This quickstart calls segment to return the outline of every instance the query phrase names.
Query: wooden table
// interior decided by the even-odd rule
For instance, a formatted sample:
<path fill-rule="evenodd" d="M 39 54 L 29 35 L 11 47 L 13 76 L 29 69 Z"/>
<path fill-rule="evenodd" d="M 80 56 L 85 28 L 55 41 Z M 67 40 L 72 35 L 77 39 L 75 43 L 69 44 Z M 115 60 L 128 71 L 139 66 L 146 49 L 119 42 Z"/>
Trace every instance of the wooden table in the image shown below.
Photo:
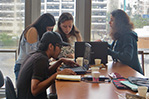
<path fill-rule="evenodd" d="M 123 95 L 125 95 L 125 93 L 129 93 L 136 94 L 136 93 L 130 90 L 118 89 L 114 86 L 112 82 L 108 83 L 109 82 L 99 83 L 89 83 L 81 81 L 81 82 L 62 81 L 56 81 L 56 85 L 58 97 L 58 99 L 119 99 L 117 93 L 119 93 Z M 114 72 L 118 72 L 120 74 L 124 77 L 134 76 L 139 77 L 144 77 L 143 75 L 137 72 L 131 68 L 129 66 L 118 63 L 108 63 L 107 68 L 106 70 L 100 70 L 102 76 L 103 75 L 108 76 L 108 73 Z"/>

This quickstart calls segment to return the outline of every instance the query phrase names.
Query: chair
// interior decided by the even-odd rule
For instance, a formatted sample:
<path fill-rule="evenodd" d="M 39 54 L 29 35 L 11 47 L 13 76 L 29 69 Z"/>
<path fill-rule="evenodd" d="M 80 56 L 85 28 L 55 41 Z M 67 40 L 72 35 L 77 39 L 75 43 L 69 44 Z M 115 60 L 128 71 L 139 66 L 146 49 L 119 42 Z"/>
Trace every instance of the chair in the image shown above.
<path fill-rule="evenodd" d="M 138 54 L 141 54 L 142 63 L 142 67 L 144 75 L 145 75 L 144 66 L 144 51 L 138 51 Z"/>
<path fill-rule="evenodd" d="M 0 69 L 0 99 L 5 97 L 5 88 L 1 87 L 4 85 L 4 78 L 2 73 Z"/>
<path fill-rule="evenodd" d="M 13 83 L 12 82 L 10 78 L 8 77 L 6 77 L 5 80 L 5 89 L 6 99 L 17 99 L 16 94 Z"/>
<path fill-rule="evenodd" d="M 0 89 L 4 84 L 4 80 L 3 75 L 0 69 Z"/>

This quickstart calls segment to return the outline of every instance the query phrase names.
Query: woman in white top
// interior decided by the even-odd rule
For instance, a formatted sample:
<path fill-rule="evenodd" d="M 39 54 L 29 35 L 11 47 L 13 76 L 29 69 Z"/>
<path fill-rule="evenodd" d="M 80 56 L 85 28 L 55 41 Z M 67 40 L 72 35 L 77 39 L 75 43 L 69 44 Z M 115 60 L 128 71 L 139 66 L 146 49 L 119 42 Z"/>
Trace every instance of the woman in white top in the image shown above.
<path fill-rule="evenodd" d="M 59 58 L 63 57 L 68 58 L 74 58 L 74 43 L 77 41 L 82 41 L 82 38 L 80 32 L 77 28 L 78 27 L 74 26 L 73 20 L 74 22 L 73 16 L 69 13 L 62 13 L 58 20 L 58 24 L 56 32 L 60 33 L 60 36 L 61 34 L 63 40 L 66 42 L 70 43 L 71 46 L 63 47 L 62 46 L 61 52 L 59 56 Z"/>
<path fill-rule="evenodd" d="M 47 31 L 53 31 L 53 28 L 56 22 L 55 23 L 55 19 L 54 16 L 48 13 L 44 13 L 46 14 L 41 15 L 35 22 L 26 27 L 26 28 L 21 35 L 19 44 L 18 53 L 18 58 L 15 65 L 14 70 L 16 78 L 16 80 L 17 80 L 19 72 L 21 65 L 25 59 L 26 56 L 31 52 L 37 50 L 37 45 L 43 34 Z"/>

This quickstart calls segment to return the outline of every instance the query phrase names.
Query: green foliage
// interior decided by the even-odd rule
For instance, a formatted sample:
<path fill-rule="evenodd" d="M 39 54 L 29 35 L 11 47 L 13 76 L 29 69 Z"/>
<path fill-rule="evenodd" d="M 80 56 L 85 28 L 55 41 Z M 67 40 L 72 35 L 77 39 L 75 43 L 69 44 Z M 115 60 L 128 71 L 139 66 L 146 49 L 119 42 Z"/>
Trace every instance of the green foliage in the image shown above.
<path fill-rule="evenodd" d="M 11 36 L 6 33 L 2 33 L 1 35 L 0 33 L 0 46 L 15 46 L 17 42 L 16 39 L 12 39 L 12 36 Z"/>
<path fill-rule="evenodd" d="M 149 18 L 143 18 L 139 15 L 135 15 L 135 17 L 134 15 L 132 19 L 131 17 L 131 20 L 134 24 L 135 28 L 143 28 L 143 26 L 145 26 L 149 25 Z"/>

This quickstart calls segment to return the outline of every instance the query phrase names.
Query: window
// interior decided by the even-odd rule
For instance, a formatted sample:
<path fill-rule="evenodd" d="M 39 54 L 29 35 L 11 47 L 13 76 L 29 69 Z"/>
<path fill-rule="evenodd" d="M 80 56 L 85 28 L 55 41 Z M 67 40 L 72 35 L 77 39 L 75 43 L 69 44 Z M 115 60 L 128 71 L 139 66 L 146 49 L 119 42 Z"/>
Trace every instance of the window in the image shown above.
<path fill-rule="evenodd" d="M 74 4 L 68 4 L 70 5 L 66 4 L 62 4 L 62 9 L 74 9 Z"/>
<path fill-rule="evenodd" d="M 14 0 L 0 0 L 0 3 L 14 3 Z"/>
<path fill-rule="evenodd" d="M 103 35 L 102 37 L 97 34 L 106 35 L 106 38 L 104 38 L 105 39 L 109 39 L 109 43 L 111 41 L 109 35 L 107 35 L 109 31 L 109 23 L 108 25 L 110 18 L 109 20 L 110 14 L 114 9 L 122 9 L 130 16 L 131 20 L 134 24 L 135 26 L 135 30 L 133 31 L 136 31 L 138 35 L 139 39 L 140 42 L 138 42 L 139 48 L 149 48 L 149 45 L 145 44 L 141 44 L 141 41 L 148 40 L 149 43 L 149 1 L 147 0 L 92 0 L 92 15 L 91 36 L 91 40 L 94 40 L 92 41 L 99 39 L 103 39 Z M 104 33 L 106 34 L 101 34 Z M 104 32 L 105 31 L 107 32 Z"/>
<path fill-rule="evenodd" d="M 55 9 L 59 9 L 59 4 L 53 4 L 55 5 L 51 4 L 47 4 L 47 9 L 51 9 L 51 10 Z"/>
<path fill-rule="evenodd" d="M 47 0 L 47 2 L 59 2 L 59 0 Z"/>
<path fill-rule="evenodd" d="M 57 20 L 61 14 L 61 13 L 66 12 L 68 12 L 72 14 L 75 20 L 75 12 L 76 0 L 44 0 L 47 1 L 43 3 L 44 2 L 40 2 L 42 3 L 41 7 L 41 14 L 46 13 L 47 12 L 52 14 L 52 16 L 53 14 L 56 20 Z M 47 9 L 44 9 L 45 8 Z"/>
<path fill-rule="evenodd" d="M 9 49 L 17 49 L 18 47 L 18 43 L 20 35 L 22 32 L 24 28 L 24 12 L 25 6 L 24 4 L 25 0 L 0 0 L 0 49 L 4 49 L 2 50 Z M 12 80 L 15 86 L 14 66 L 15 62 L 15 53 L 4 53 L 0 52 L 0 64 L 1 62 L 0 68 L 4 75 L 5 76 L 9 76 Z"/>
<path fill-rule="evenodd" d="M 74 0 L 62 0 L 62 2 L 74 2 Z"/>
<path fill-rule="evenodd" d="M 107 2 L 108 4 L 107 0 L 92 0 L 92 13 L 91 17 L 92 15 L 91 19 L 92 17 L 91 21 L 92 19 L 91 30 L 91 41 L 93 41 L 98 39 L 102 39 L 106 40 L 105 39 L 110 41 L 109 36 L 104 36 L 107 35 L 107 31 L 106 33 L 107 29 Z"/>

